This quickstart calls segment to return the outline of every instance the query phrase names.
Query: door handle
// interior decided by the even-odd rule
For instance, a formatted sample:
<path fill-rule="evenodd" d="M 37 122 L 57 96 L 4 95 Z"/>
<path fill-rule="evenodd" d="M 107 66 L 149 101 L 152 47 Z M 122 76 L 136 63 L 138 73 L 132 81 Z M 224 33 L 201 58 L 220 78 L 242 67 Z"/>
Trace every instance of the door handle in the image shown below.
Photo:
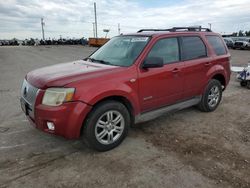
<path fill-rule="evenodd" d="M 177 68 L 174 68 L 172 71 L 172 73 L 177 73 L 181 71 Z"/>
<path fill-rule="evenodd" d="M 207 62 L 203 65 L 208 66 L 209 66 L 213 63 L 210 62 Z"/>

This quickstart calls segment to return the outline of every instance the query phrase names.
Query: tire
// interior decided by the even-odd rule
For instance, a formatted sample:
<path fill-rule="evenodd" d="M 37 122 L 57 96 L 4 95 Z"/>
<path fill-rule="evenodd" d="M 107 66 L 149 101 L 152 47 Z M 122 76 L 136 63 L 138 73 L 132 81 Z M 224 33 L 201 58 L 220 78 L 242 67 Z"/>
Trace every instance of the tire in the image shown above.
<path fill-rule="evenodd" d="M 213 79 L 211 80 L 210 80 L 202 96 L 202 98 L 199 104 L 198 103 L 198 107 L 201 111 L 206 112 L 211 112 L 215 110 L 218 106 L 221 100 L 222 96 L 222 88 L 221 83 L 217 80 Z"/>
<path fill-rule="evenodd" d="M 91 113 L 89 115 L 83 126 L 84 126 L 83 138 L 88 146 L 93 149 L 99 151 L 107 151 L 112 149 L 119 145 L 124 139 L 127 135 L 129 126 L 131 122 L 130 114 L 125 106 L 121 103 L 111 100 L 105 101 L 95 106 Z"/>
<path fill-rule="evenodd" d="M 240 84 L 242 87 L 246 87 L 247 85 L 247 81 L 243 80 L 240 82 Z"/>
<path fill-rule="evenodd" d="M 250 89 L 250 81 L 247 81 L 246 87 L 249 89 Z"/>

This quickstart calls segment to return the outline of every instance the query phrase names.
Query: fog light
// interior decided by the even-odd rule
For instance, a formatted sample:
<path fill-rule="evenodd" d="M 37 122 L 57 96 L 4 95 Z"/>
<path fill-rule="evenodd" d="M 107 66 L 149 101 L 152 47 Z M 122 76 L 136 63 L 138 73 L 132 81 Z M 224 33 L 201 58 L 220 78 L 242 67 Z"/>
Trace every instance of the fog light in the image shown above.
<path fill-rule="evenodd" d="M 48 129 L 54 131 L 55 130 L 55 126 L 54 123 L 50 122 L 47 122 L 47 125 Z"/>

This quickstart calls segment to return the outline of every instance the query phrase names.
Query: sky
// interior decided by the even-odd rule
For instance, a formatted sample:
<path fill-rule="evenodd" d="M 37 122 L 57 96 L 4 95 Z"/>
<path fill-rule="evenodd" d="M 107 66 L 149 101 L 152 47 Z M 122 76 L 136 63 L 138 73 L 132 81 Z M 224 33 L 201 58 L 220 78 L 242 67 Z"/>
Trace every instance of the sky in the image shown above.
<path fill-rule="evenodd" d="M 43 17 L 45 22 L 45 38 L 59 38 L 60 36 L 64 38 L 70 38 L 93 37 L 93 30 L 94 14 L 93 5 L 95 1 L 97 5 L 97 11 L 98 37 L 105 37 L 104 29 L 109 29 L 108 37 L 112 37 L 118 35 L 118 22 L 120 25 L 121 33 L 131 33 L 143 28 L 169 28 L 177 26 L 196 26 L 201 25 L 204 27 L 209 27 L 208 23 L 212 23 L 212 30 L 222 34 L 226 34 L 241 30 L 250 30 L 250 0 L 158 0 L 28 0 L 0 0 L 0 39 L 10 39 L 15 37 L 19 39 L 32 38 L 42 39 L 41 26 L 41 17 Z"/>

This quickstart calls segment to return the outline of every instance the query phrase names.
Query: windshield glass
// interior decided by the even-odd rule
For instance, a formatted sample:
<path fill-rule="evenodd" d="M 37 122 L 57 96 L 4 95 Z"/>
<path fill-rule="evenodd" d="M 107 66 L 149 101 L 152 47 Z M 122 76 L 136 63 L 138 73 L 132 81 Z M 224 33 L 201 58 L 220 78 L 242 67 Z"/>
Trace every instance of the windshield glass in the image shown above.
<path fill-rule="evenodd" d="M 124 66 L 126 67 L 132 65 L 141 52 L 144 48 L 149 40 L 149 37 L 135 36 L 121 36 L 117 37 L 114 37 L 103 46 L 100 48 L 93 54 L 89 57 L 90 60 L 94 62 L 107 64 L 119 66 Z"/>

